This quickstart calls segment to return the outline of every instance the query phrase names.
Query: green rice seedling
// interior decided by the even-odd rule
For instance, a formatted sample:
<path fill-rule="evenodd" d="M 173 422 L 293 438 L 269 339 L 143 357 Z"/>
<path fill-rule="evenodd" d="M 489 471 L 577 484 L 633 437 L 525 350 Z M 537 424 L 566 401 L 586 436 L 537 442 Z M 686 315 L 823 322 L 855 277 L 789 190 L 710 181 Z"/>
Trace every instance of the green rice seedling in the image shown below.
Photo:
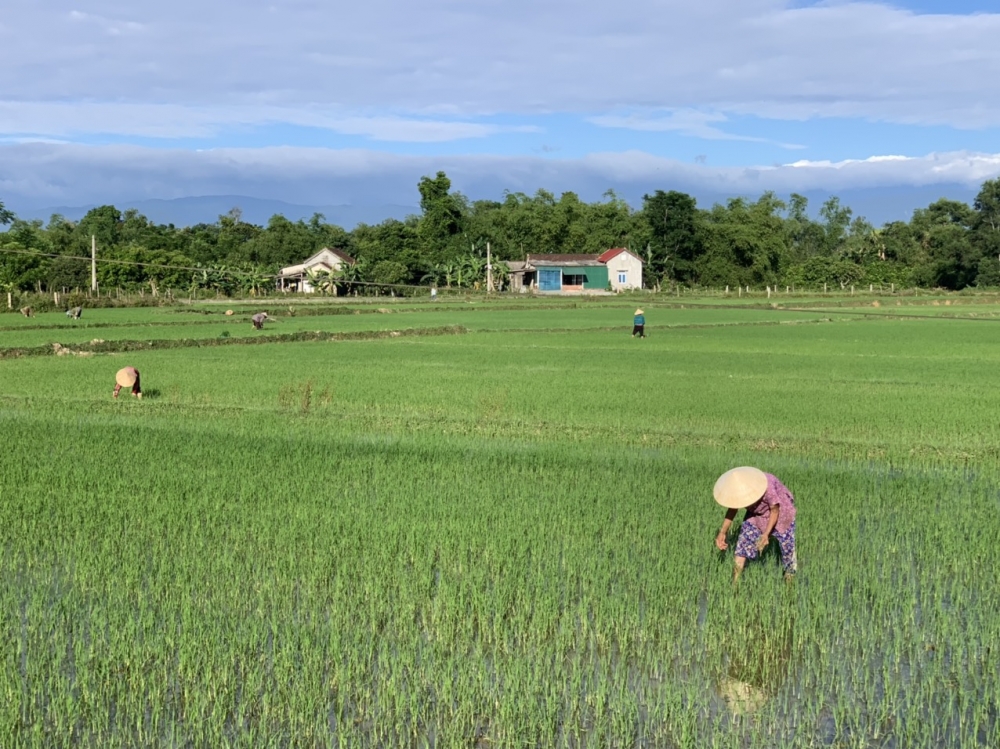
<path fill-rule="evenodd" d="M 638 346 L 614 327 L 614 306 L 570 308 L 545 302 L 516 309 L 402 308 L 390 315 L 296 315 L 299 331 L 379 332 L 342 323 L 394 320 L 386 331 L 462 324 L 465 335 L 390 336 L 98 352 L 93 357 L 42 356 L 0 360 L 0 636 L 9 647 L 0 676 L 0 744 L 4 746 L 377 746 L 984 747 L 996 744 L 1000 627 L 991 523 L 998 508 L 995 372 L 1000 353 L 985 322 L 938 319 L 839 319 L 823 324 L 769 325 L 766 310 L 693 310 L 670 309 L 670 326 Z M 778 474 L 797 496 L 800 571 L 794 583 L 785 584 L 773 548 L 747 569 L 737 591 L 730 584 L 732 558 L 711 545 L 722 517 L 710 489 L 722 470 L 747 463 Z M 111 401 L 109 383 L 126 362 L 139 368 L 156 399 Z M 108 342 L 131 340 L 118 310 L 94 310 L 108 325 L 85 333 Z M 189 314 L 175 321 L 194 340 L 218 335 L 213 315 Z M 142 310 L 148 323 L 172 330 L 171 310 Z"/>

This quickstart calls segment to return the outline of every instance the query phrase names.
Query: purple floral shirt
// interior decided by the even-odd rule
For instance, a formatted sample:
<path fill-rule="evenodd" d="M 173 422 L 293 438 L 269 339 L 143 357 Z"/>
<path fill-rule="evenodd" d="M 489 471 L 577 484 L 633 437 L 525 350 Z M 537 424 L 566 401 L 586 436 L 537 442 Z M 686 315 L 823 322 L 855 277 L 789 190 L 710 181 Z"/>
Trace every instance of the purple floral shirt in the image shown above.
<path fill-rule="evenodd" d="M 779 516 L 774 530 L 778 533 L 786 533 L 795 520 L 796 512 L 793 495 L 773 474 L 766 474 L 768 484 L 764 495 L 760 500 L 746 508 L 746 513 L 744 521 L 750 523 L 763 533 L 766 529 L 772 507 L 779 507 Z"/>

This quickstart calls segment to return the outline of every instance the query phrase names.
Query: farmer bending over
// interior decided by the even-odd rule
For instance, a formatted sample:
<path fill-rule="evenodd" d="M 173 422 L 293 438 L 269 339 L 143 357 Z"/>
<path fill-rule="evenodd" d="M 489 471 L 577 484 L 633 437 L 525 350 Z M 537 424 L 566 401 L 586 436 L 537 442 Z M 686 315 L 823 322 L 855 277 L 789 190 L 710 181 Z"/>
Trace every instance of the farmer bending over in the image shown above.
<path fill-rule="evenodd" d="M 251 317 L 254 329 L 259 330 L 263 329 L 263 325 L 265 321 L 270 319 L 266 312 L 262 312 L 256 314 Z"/>
<path fill-rule="evenodd" d="M 727 534 L 738 510 L 745 507 L 746 511 L 737 542 L 735 557 L 734 582 L 738 579 L 748 559 L 755 559 L 766 549 L 772 534 L 779 544 L 785 577 L 790 580 L 797 570 L 795 543 L 795 521 L 796 511 L 793 495 L 775 476 L 751 467 L 738 467 L 724 473 L 716 482 L 713 492 L 715 500 L 727 510 L 722 526 L 715 540 L 718 550 L 728 549 Z"/>
<path fill-rule="evenodd" d="M 116 374 L 116 385 L 113 392 L 113 397 L 117 400 L 120 390 L 124 387 L 131 388 L 131 393 L 141 400 L 142 394 L 140 384 L 140 374 L 138 370 L 130 366 L 119 370 Z"/>
<path fill-rule="evenodd" d="M 68 309 L 65 314 L 72 319 L 80 319 L 82 312 L 82 307 L 79 306 Z"/>

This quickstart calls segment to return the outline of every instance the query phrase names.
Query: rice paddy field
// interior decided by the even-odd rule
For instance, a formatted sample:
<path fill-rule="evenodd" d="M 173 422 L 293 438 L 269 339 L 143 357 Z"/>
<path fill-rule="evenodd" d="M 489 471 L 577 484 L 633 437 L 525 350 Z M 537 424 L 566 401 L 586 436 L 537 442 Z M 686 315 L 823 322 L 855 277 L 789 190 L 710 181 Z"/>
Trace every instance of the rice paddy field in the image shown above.
<path fill-rule="evenodd" d="M 86 309 L 78 322 L 59 314 L 0 317 L 0 747 L 996 747 L 1000 742 L 1000 596 L 996 530 L 1000 499 L 1000 306 L 995 299 L 796 299 L 738 304 L 730 300 L 643 296 L 648 339 L 629 337 L 636 299 L 480 300 L 209 304 L 145 309 Z M 796 496 L 799 574 L 786 583 L 774 547 L 732 584 L 733 556 L 713 546 L 724 512 L 711 498 L 715 479 L 734 465 L 755 465 L 780 477 Z M 145 397 L 111 399 L 116 369 L 138 367 Z M 262 308 L 278 317 L 255 332 L 248 316 Z"/>

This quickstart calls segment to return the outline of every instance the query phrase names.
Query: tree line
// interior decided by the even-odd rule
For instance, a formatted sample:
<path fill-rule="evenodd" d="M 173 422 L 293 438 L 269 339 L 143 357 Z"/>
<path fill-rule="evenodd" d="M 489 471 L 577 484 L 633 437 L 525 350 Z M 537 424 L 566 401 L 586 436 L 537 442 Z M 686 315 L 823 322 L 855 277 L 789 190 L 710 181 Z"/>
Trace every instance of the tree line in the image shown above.
<path fill-rule="evenodd" d="M 793 193 L 787 202 L 768 191 L 754 201 L 738 197 L 704 210 L 685 192 L 656 190 L 636 210 L 610 190 L 599 201 L 587 203 L 572 192 L 505 193 L 502 200 L 470 200 L 453 189 L 445 172 L 419 180 L 420 215 L 347 230 L 326 222 L 322 213 L 294 222 L 275 214 L 264 227 L 243 221 L 238 207 L 213 223 L 184 227 L 155 224 L 135 210 L 120 211 L 113 206 L 96 207 L 75 223 L 55 214 L 48 222 L 22 220 L 0 205 L 0 224 L 8 225 L 0 241 L 0 291 L 88 289 L 90 282 L 90 263 L 76 258 L 89 256 L 92 235 L 96 240 L 102 261 L 97 271 L 100 288 L 190 290 L 207 288 L 223 294 L 269 292 L 278 268 L 300 263 L 323 247 L 340 248 L 358 260 L 345 282 L 357 289 L 395 285 L 472 286 L 483 276 L 487 242 L 496 261 L 523 260 L 528 253 L 598 253 L 613 247 L 627 247 L 645 260 L 645 284 L 650 287 L 790 286 L 812 288 L 870 284 L 958 289 L 1000 285 L 1000 178 L 984 182 L 973 205 L 944 198 L 914 212 L 911 219 L 875 226 L 833 197 L 812 217 L 807 198 Z"/>

